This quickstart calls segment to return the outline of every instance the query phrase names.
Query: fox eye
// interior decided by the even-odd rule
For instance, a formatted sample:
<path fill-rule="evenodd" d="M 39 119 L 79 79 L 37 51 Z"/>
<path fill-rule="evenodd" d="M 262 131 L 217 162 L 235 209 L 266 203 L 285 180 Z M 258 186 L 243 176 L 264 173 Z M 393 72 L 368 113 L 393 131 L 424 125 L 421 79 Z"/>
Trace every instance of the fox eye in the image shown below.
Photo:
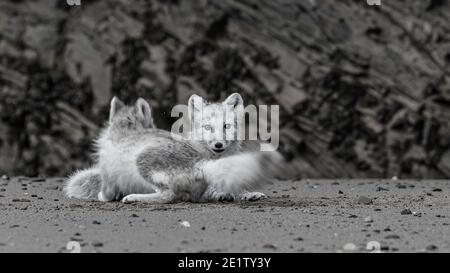
<path fill-rule="evenodd" d="M 224 123 L 224 129 L 230 129 L 231 128 L 231 124 L 230 123 L 226 123 L 225 125 Z"/>
<path fill-rule="evenodd" d="M 211 131 L 212 127 L 209 125 L 205 125 L 203 126 L 205 130 L 210 131 Z"/>

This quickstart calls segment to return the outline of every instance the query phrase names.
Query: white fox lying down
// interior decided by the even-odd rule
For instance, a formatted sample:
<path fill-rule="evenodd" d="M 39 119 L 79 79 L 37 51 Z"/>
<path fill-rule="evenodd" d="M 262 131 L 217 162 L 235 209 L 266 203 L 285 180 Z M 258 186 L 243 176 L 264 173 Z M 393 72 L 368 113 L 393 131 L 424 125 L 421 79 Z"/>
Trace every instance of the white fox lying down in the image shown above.
<path fill-rule="evenodd" d="M 192 141 L 166 131 L 154 128 L 150 106 L 145 100 L 139 99 L 134 106 L 127 106 L 114 97 L 111 103 L 109 123 L 96 142 L 97 153 L 96 154 L 97 162 L 92 168 L 76 172 L 66 182 L 64 191 L 67 196 L 82 199 L 97 198 L 101 201 L 110 201 L 121 200 L 125 203 L 135 202 L 166 203 L 181 201 L 199 202 L 243 200 L 255 200 L 265 197 L 264 193 L 250 191 L 271 181 L 273 175 L 279 173 L 283 160 L 281 155 L 277 152 L 241 152 L 228 155 L 218 155 L 201 141 Z"/>

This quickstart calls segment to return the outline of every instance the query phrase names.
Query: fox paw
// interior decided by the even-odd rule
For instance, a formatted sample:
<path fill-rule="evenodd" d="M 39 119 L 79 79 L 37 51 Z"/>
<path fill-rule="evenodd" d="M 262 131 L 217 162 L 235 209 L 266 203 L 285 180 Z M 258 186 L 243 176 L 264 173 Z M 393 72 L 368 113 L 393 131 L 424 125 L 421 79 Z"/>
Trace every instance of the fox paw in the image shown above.
<path fill-rule="evenodd" d="M 139 201 L 137 197 L 136 199 L 136 196 L 132 194 L 130 194 L 122 198 L 121 202 L 126 204 L 138 202 Z"/>
<path fill-rule="evenodd" d="M 101 202 L 107 202 L 109 201 L 105 196 L 103 193 L 104 192 L 99 192 L 98 195 L 98 200 Z"/>
<path fill-rule="evenodd" d="M 214 193 L 213 195 L 213 199 L 220 202 L 233 202 L 234 200 L 234 196 L 232 194 L 228 193 Z"/>
<path fill-rule="evenodd" d="M 255 201 L 267 198 L 267 197 L 264 193 L 258 192 L 246 192 L 240 195 L 241 199 L 241 200 L 246 201 Z"/>

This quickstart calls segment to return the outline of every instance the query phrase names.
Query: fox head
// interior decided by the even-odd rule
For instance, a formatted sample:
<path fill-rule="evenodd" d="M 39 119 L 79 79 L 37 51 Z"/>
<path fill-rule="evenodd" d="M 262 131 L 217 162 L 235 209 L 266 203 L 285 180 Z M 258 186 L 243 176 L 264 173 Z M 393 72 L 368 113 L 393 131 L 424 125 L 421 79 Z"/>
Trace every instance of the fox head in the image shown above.
<path fill-rule="evenodd" d="M 188 102 L 188 113 L 191 125 L 190 138 L 193 140 L 205 142 L 209 150 L 218 155 L 232 153 L 241 149 L 241 142 L 237 136 L 242 122 L 243 99 L 239 93 L 233 93 L 222 102 L 216 103 L 210 103 L 197 95 L 192 95 Z"/>
<path fill-rule="evenodd" d="M 148 103 L 144 99 L 140 98 L 137 100 L 134 106 L 128 106 L 126 105 L 116 97 L 111 100 L 109 120 L 109 125 L 110 129 L 125 133 L 125 130 L 130 131 L 140 130 L 155 127 L 152 116 L 151 109 Z"/>

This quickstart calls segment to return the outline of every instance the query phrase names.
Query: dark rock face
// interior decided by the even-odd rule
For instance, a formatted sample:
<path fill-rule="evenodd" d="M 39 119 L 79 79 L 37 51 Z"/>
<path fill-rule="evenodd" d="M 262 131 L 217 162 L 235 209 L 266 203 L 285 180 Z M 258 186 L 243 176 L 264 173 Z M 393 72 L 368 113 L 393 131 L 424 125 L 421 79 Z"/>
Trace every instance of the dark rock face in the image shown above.
<path fill-rule="evenodd" d="M 212 100 L 222 99 L 231 92 L 240 91 L 246 103 L 263 104 L 280 104 L 282 148 L 302 177 L 450 177 L 450 47 L 448 29 L 450 6 L 449 1 L 382 1 L 381 7 L 369 6 L 363 1 L 268 1 L 264 0 L 236 1 L 213 0 L 209 1 L 81 1 L 81 6 L 69 6 L 63 1 L 38 0 L 34 1 L 0 1 L 0 171 L 12 174 L 38 175 L 64 175 L 77 168 L 88 166 L 92 140 L 107 117 L 109 100 L 114 94 L 129 103 L 142 96 L 151 102 L 158 127 L 168 129 L 173 121 L 169 112 L 175 104 L 186 103 L 189 96 L 195 92 Z"/>

